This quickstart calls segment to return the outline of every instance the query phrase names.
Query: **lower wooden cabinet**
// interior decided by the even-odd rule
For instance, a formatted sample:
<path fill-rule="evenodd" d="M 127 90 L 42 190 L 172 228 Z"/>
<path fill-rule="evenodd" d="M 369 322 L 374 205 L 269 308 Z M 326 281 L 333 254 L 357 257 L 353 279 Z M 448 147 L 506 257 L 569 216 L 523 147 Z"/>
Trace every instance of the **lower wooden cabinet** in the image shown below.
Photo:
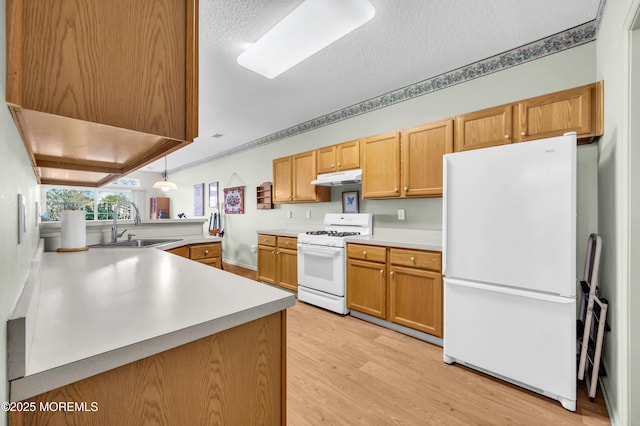
<path fill-rule="evenodd" d="M 297 238 L 262 234 L 258 234 L 258 240 L 257 261 L 258 265 L 257 280 L 263 282 L 279 286 L 292 291 L 297 291 Z"/>
<path fill-rule="evenodd" d="M 439 337 L 442 337 L 442 319 L 443 315 L 442 308 L 442 278 L 441 273 L 392 265 L 390 269 L 389 292 L 389 321 Z"/>
<path fill-rule="evenodd" d="M 439 337 L 443 337 L 443 285 L 441 271 L 441 253 L 428 251 L 393 248 L 355 244 L 348 244 L 347 255 L 347 305 L 350 309 Z M 366 257 L 371 260 L 362 260 Z"/>
<path fill-rule="evenodd" d="M 385 319 L 387 315 L 386 264 L 352 259 L 348 259 L 347 264 L 347 305 L 349 309 L 353 309 L 378 318 Z"/>
<path fill-rule="evenodd" d="M 221 242 L 214 242 L 212 243 L 206 243 L 186 245 L 166 250 L 167 252 L 212 266 L 220 269 L 222 268 L 221 255 Z"/>

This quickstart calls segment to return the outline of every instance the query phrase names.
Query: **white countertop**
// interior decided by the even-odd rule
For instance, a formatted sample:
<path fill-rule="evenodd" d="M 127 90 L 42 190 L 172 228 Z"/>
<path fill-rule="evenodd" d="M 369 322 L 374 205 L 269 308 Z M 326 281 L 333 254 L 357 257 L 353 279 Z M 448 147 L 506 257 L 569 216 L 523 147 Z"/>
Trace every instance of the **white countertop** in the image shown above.
<path fill-rule="evenodd" d="M 93 249 L 87 251 L 68 253 L 45 252 L 43 256 L 38 308 L 24 377 L 11 381 L 11 401 L 17 401 L 134 361 L 291 307 L 294 303 L 293 293 L 237 276 L 218 269 L 153 248 L 123 248 Z M 199 242 L 220 241 L 219 237 L 188 238 L 160 247 L 164 249 Z"/>
<path fill-rule="evenodd" d="M 347 242 L 403 248 L 434 251 L 442 251 L 442 231 L 438 230 L 404 229 L 384 228 L 376 228 L 373 235 L 365 236 L 358 236 L 345 238 Z"/>

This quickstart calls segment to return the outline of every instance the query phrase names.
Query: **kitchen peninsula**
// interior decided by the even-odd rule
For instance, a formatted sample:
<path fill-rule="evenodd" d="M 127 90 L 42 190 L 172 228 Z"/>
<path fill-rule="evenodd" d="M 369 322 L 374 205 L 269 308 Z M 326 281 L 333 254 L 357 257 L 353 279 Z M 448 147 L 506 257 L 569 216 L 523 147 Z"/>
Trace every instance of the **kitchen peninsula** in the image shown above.
<path fill-rule="evenodd" d="M 9 360 L 10 400 L 35 409 L 10 412 L 11 424 L 138 424 L 149 422 L 164 424 L 275 424 L 284 422 L 286 386 L 286 309 L 294 305 L 294 295 L 163 251 L 180 243 L 155 248 L 135 249 L 126 248 L 94 249 L 72 253 L 43 252 L 41 243 L 28 284 L 33 289 L 24 292 L 16 310 L 25 312 L 24 338 L 16 350 L 15 333 L 10 332 Z M 73 403 L 74 411 L 48 410 L 52 402 Z M 22 350 L 23 358 L 15 357 Z"/>

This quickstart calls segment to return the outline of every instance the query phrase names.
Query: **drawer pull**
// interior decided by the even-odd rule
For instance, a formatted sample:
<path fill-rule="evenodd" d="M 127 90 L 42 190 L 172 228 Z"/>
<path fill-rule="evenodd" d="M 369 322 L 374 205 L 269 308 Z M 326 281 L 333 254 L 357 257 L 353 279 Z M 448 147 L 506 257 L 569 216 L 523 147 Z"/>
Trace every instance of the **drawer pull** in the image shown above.
<path fill-rule="evenodd" d="M 208 255 L 209 251 L 207 250 L 205 250 L 204 253 L 206 255 Z"/>
<path fill-rule="evenodd" d="M 362 252 L 363 256 L 366 256 L 368 254 L 366 253 L 368 252 L 364 251 Z"/>
<path fill-rule="evenodd" d="M 411 256 L 413 257 L 410 257 L 410 260 L 415 263 L 415 257 Z"/>

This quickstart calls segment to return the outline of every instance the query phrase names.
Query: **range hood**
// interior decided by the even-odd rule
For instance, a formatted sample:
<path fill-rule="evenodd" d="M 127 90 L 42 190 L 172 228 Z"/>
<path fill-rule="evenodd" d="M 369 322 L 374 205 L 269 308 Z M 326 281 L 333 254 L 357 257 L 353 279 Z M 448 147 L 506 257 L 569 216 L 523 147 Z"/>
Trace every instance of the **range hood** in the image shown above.
<path fill-rule="evenodd" d="M 317 179 L 310 182 L 314 185 L 325 186 L 337 186 L 349 184 L 360 184 L 362 180 L 362 169 L 352 169 L 354 170 L 349 170 L 331 173 L 321 174 L 317 175 Z"/>

